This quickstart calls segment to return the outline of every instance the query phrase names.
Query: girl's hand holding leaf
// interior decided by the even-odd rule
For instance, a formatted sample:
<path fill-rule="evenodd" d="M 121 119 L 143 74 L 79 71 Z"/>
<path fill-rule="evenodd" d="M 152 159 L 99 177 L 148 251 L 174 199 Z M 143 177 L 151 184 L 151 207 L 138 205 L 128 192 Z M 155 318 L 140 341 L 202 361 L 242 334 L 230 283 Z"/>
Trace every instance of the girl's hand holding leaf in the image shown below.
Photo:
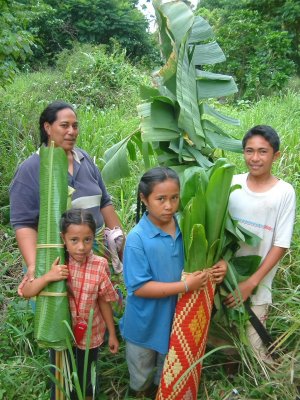
<path fill-rule="evenodd" d="M 186 283 L 189 291 L 197 290 L 198 289 L 202 289 L 206 286 L 208 278 L 208 272 L 205 270 L 201 271 L 197 271 L 186 276 Z"/>
<path fill-rule="evenodd" d="M 60 281 L 68 278 L 69 273 L 67 265 L 60 265 L 59 262 L 59 257 L 57 257 L 53 263 L 51 268 L 47 274 L 45 274 L 45 278 L 46 277 L 48 282 L 51 282 Z"/>
<path fill-rule="evenodd" d="M 225 276 L 227 272 L 227 262 L 223 259 L 219 261 L 214 265 L 210 268 L 210 272 L 214 282 L 217 284 L 219 284 L 223 281 Z"/>

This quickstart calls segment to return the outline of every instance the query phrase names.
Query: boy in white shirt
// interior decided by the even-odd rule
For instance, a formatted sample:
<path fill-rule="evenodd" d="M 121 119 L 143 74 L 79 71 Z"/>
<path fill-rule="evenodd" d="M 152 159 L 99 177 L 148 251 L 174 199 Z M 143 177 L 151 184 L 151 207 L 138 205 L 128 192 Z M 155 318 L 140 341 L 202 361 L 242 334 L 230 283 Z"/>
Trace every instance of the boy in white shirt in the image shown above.
<path fill-rule="evenodd" d="M 279 158 L 280 154 L 279 150 L 280 140 L 275 130 L 268 125 L 258 125 L 249 130 L 242 140 L 245 161 L 249 171 L 247 174 L 234 175 L 232 185 L 240 184 L 241 188 L 232 192 L 229 202 L 229 211 L 233 219 L 237 220 L 248 230 L 260 237 L 261 241 L 257 247 L 252 247 L 242 243 L 236 255 L 240 256 L 249 255 L 258 255 L 262 257 L 261 265 L 255 273 L 246 280 L 240 283 L 235 295 L 229 293 L 224 302 L 227 307 L 235 307 L 239 301 L 244 303 L 250 296 L 251 302 L 251 308 L 265 326 L 268 313 L 268 307 L 272 302 L 272 296 L 271 287 L 273 279 L 278 268 L 278 263 L 290 246 L 295 216 L 295 193 L 293 188 L 290 184 L 279 179 L 272 175 L 271 171 L 273 163 Z M 256 330 L 249 324 L 247 331 L 248 337 L 254 349 L 261 359 L 271 363 L 271 359 Z"/>

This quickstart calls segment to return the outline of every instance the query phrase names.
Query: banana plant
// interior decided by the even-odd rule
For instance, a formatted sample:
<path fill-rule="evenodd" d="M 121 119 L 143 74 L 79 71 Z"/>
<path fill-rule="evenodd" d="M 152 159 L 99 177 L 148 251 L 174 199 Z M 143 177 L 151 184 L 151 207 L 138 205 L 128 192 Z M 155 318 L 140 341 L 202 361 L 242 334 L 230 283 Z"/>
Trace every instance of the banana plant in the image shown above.
<path fill-rule="evenodd" d="M 242 152 L 241 142 L 224 131 L 221 127 L 217 126 L 217 120 L 227 124 L 238 125 L 239 121 L 221 113 L 211 105 L 211 99 L 231 95 L 237 91 L 237 87 L 232 76 L 209 72 L 206 67 L 225 61 L 225 55 L 214 38 L 212 28 L 205 19 L 198 15 L 194 15 L 190 7 L 182 1 L 169 1 L 153 0 L 159 34 L 161 53 L 165 63 L 160 69 L 153 74 L 152 87 L 141 86 L 141 97 L 142 101 L 137 108 L 140 119 L 139 129 L 106 151 L 104 157 L 106 164 L 102 171 L 105 182 L 109 182 L 129 175 L 128 158 L 134 160 L 138 151 L 142 154 L 146 168 L 149 168 L 149 159 L 153 154 L 160 165 L 177 166 L 200 166 L 207 169 L 213 165 L 216 149 L 227 150 L 235 152 Z"/>

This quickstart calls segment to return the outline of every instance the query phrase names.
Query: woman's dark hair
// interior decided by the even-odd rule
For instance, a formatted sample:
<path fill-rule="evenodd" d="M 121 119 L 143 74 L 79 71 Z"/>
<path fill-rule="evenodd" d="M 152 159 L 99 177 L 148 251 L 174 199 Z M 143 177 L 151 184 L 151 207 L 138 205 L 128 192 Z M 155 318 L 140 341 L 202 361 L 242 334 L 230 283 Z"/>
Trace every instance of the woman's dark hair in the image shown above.
<path fill-rule="evenodd" d="M 280 139 L 277 133 L 271 126 L 265 125 L 257 125 L 250 129 L 245 135 L 242 140 L 242 145 L 244 150 L 245 148 L 248 140 L 254 136 L 260 136 L 264 138 L 270 144 L 275 154 L 278 150 L 279 152 L 280 143 Z"/>
<path fill-rule="evenodd" d="M 169 179 L 174 179 L 177 183 L 180 189 L 180 183 L 178 175 L 175 171 L 168 167 L 156 167 L 149 170 L 141 177 L 140 182 L 138 186 L 137 200 L 136 223 L 138 223 L 140 219 L 141 214 L 145 212 L 146 208 L 143 202 L 141 201 L 140 197 L 141 193 L 147 199 L 152 192 L 155 185 L 159 183 L 163 182 Z"/>
<path fill-rule="evenodd" d="M 41 145 L 43 144 L 47 145 L 48 141 L 48 136 L 46 131 L 44 127 L 44 123 L 47 122 L 50 124 L 52 124 L 56 121 L 57 117 L 57 113 L 62 110 L 67 108 L 72 110 L 75 114 L 76 116 L 76 113 L 72 105 L 68 103 L 61 101 L 55 101 L 51 103 L 43 110 L 43 111 L 40 116 L 39 123 L 40 135 L 40 139 Z"/>
<path fill-rule="evenodd" d="M 60 222 L 60 232 L 64 235 L 67 231 L 69 226 L 73 224 L 78 225 L 86 224 L 90 228 L 94 235 L 95 235 L 96 231 L 96 223 L 92 214 L 88 211 L 84 209 L 70 209 L 62 214 Z"/>

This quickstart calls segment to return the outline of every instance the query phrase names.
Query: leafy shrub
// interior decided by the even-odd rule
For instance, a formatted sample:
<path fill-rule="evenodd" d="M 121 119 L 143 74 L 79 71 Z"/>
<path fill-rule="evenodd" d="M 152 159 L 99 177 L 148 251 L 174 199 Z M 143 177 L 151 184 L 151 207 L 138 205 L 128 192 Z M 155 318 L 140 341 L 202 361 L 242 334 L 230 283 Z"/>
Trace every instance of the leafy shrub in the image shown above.
<path fill-rule="evenodd" d="M 87 44 L 85 45 L 76 44 L 72 50 L 65 50 L 60 53 L 57 59 L 57 68 L 63 72 L 63 83 L 65 90 L 70 94 L 71 102 L 77 104 L 89 104 L 101 108 L 115 107 L 121 103 L 126 103 L 128 107 L 137 100 L 139 84 L 145 79 L 140 70 L 132 65 L 127 61 L 125 52 L 116 43 L 113 53 L 107 54 L 105 45 L 100 45 L 96 46 Z"/>

